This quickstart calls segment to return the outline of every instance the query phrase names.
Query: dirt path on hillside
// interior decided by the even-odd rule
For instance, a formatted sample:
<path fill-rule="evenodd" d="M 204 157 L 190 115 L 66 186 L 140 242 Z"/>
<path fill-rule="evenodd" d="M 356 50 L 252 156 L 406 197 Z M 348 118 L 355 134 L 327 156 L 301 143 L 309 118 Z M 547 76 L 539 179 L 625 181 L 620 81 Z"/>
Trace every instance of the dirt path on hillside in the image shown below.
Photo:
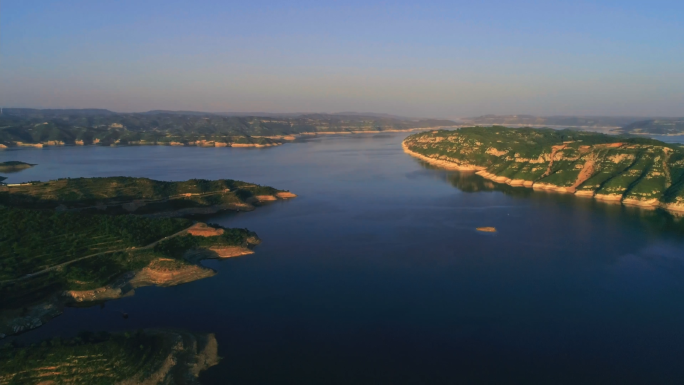
<path fill-rule="evenodd" d="M 139 247 L 132 247 L 98 253 L 92 254 L 46 268 L 37 272 L 28 274 L 22 277 L 10 280 L 0 281 L 1 284 L 16 282 L 20 281 L 50 272 L 80 261 L 98 256 L 120 252 L 144 250 L 154 248 L 159 243 L 166 240 L 185 234 L 197 224 L 193 224 L 193 225 L 174 234 L 167 236 L 145 246 Z"/>

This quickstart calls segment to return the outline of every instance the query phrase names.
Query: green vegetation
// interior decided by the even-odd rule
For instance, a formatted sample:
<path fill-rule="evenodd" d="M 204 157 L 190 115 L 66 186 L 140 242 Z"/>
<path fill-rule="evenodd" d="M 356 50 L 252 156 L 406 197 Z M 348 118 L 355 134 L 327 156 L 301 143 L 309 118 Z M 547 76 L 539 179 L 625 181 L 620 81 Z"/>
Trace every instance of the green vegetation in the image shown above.
<path fill-rule="evenodd" d="M 67 290 L 89 290 L 105 286 L 128 272 L 139 270 L 162 258 L 175 259 L 180 266 L 192 264 L 183 257 L 188 250 L 224 246 L 239 246 L 248 247 L 259 242 L 256 234 L 246 229 L 224 229 L 221 235 L 202 237 L 192 236 L 182 232 L 193 224 L 191 220 L 175 218 L 149 218 L 133 215 L 86 215 L 70 212 L 57 212 L 50 210 L 34 210 L 0 207 L 0 307 L 10 309 L 43 300 L 53 294 Z"/>
<path fill-rule="evenodd" d="M 320 114 L 273 116 L 234 116 L 195 112 L 152 111 L 144 113 L 117 113 L 105 110 L 42 110 L 5 108 L 0 116 L 0 144 L 6 146 L 42 144 L 49 145 L 74 144 L 87 145 L 172 144 L 177 145 L 222 146 L 235 144 L 268 146 L 282 143 L 286 136 L 307 132 L 337 132 L 391 130 L 455 125 L 453 121 L 435 120 L 414 120 L 385 116 L 368 116 L 353 114 L 328 115 Z"/>
<path fill-rule="evenodd" d="M 131 383 L 142 383 L 146 380 L 156 383 L 186 383 L 188 379 L 193 379 L 200 371 L 218 363 L 216 339 L 213 335 L 194 334 L 177 331 L 147 330 L 140 330 L 135 332 L 117 333 L 113 334 L 105 332 L 82 332 L 77 337 L 68 339 L 56 338 L 44 341 L 37 345 L 23 346 L 7 344 L 0 348 L 0 384 L 19 384 L 34 383 L 49 384 L 66 383 L 96 385 L 115 384 L 124 381 Z"/>
<path fill-rule="evenodd" d="M 514 185 L 526 184 L 539 188 L 580 194 L 645 206 L 660 206 L 674 210 L 684 210 L 684 152 L 679 146 L 645 138 L 621 137 L 580 131 L 524 128 L 516 129 L 495 126 L 491 127 L 468 127 L 453 131 L 442 130 L 416 134 L 408 137 L 404 142 L 405 147 L 410 151 L 436 161 L 446 161 L 465 168 L 481 170 L 480 174 L 488 178 Z"/>
<path fill-rule="evenodd" d="M 249 210 L 257 195 L 274 195 L 282 191 L 269 187 L 231 180 L 201 180 L 197 179 L 180 182 L 171 182 L 157 181 L 145 178 L 115 177 L 107 178 L 85 178 L 63 179 L 45 182 L 35 182 L 6 188 L 0 191 L 0 204 L 16 207 L 50 209 L 54 208 L 88 210 L 115 214 L 133 212 L 140 214 L 147 214 L 191 208 L 200 208 L 215 207 L 225 209 L 243 208 Z"/>
<path fill-rule="evenodd" d="M 261 198 L 276 199 L 282 191 L 270 187 L 229 180 L 193 180 L 181 182 L 164 182 L 141 178 L 112 177 L 64 179 L 46 182 L 36 182 L 0 188 L 0 338 L 39 326 L 59 313 L 65 303 L 95 301 L 118 298 L 136 287 L 154 284 L 174 285 L 214 275 L 213 271 L 197 265 L 198 259 L 226 256 L 235 249 L 238 253 L 259 243 L 258 235 L 246 229 L 226 229 L 217 225 L 209 226 L 186 219 L 170 217 L 197 214 L 208 214 L 227 209 L 250 210 Z"/>
<path fill-rule="evenodd" d="M 193 221 L 185 219 L 152 219 L 134 215 L 82 215 L 77 213 L 40 210 L 25 210 L 0 206 L 0 281 L 10 280 L 89 255 L 125 250 L 132 247 L 141 247 L 190 227 Z"/>

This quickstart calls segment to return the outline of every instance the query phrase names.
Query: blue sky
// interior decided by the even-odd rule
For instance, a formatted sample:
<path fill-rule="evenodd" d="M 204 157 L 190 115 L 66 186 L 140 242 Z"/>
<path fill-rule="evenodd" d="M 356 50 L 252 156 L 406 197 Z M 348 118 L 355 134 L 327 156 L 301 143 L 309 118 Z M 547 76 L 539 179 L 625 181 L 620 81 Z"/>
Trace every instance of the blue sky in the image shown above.
<path fill-rule="evenodd" d="M 373 111 L 415 116 L 456 117 L 484 114 L 530 114 L 633 115 L 684 116 L 684 1 L 358 1 L 104 1 L 34 0 L 0 2 L 0 102 L 2 106 L 50 108 L 107 108 L 119 111 L 141 111 L 153 109 L 296 112 Z"/>

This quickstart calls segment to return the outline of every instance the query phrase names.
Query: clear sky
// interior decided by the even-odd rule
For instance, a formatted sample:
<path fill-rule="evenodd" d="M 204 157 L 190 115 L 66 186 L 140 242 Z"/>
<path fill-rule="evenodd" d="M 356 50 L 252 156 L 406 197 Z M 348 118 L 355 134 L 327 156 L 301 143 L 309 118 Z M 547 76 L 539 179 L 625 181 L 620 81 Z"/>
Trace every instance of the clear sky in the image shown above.
<path fill-rule="evenodd" d="M 483 114 L 596 115 L 684 116 L 684 1 L 653 0 L 559 1 L 373 1 L 325 1 L 111 0 L 7 0 L 0 2 L 0 105 L 7 107 L 64 108 L 106 108 L 118 111 L 142 111 L 154 109 L 217 111 L 318 112 L 363 111 L 450 118 Z"/>

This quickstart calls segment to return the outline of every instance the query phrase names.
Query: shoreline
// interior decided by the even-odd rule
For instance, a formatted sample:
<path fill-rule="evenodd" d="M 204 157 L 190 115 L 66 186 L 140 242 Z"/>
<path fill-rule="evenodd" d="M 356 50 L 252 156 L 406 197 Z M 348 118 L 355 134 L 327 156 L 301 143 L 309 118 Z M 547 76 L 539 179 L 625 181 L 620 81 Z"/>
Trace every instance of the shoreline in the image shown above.
<path fill-rule="evenodd" d="M 251 136 L 254 138 L 262 138 L 280 141 L 280 142 L 262 144 L 256 143 L 231 143 L 202 140 L 191 142 L 178 142 L 174 141 L 166 142 L 154 142 L 136 141 L 123 144 L 115 143 L 108 145 L 101 145 L 99 140 L 95 142 L 86 144 L 81 140 L 77 140 L 73 143 L 66 143 L 62 141 L 49 141 L 37 143 L 32 143 L 16 142 L 9 144 L 4 144 L 0 143 L 0 149 L 35 148 L 40 149 L 48 147 L 79 147 L 90 146 L 113 147 L 144 146 L 194 147 L 215 148 L 263 148 L 274 147 L 296 141 L 297 139 L 314 137 L 321 135 L 348 135 L 367 134 L 390 133 L 406 133 L 427 130 L 450 128 L 457 128 L 454 126 L 439 126 L 437 127 L 414 128 L 408 129 L 399 129 L 356 131 L 329 131 L 303 132 L 295 134 L 267 136 Z"/>
<path fill-rule="evenodd" d="M 598 194 L 594 191 L 590 191 L 582 190 L 578 191 L 573 187 L 560 187 L 555 185 L 520 179 L 514 180 L 504 176 L 498 176 L 492 173 L 485 172 L 486 168 L 481 166 L 469 165 L 463 166 L 448 160 L 443 160 L 431 158 L 415 152 L 409 149 L 403 141 L 402 146 L 405 153 L 435 166 L 449 170 L 475 172 L 475 174 L 483 178 L 499 184 L 506 184 L 513 187 L 518 187 L 531 188 L 536 191 L 543 191 L 568 194 L 572 194 L 578 197 L 584 197 L 596 199 L 598 201 L 610 203 L 618 203 L 627 206 L 638 207 L 646 209 L 655 209 L 659 208 L 678 215 L 684 214 L 684 204 L 672 203 L 665 203 L 655 199 L 648 200 L 644 201 L 631 198 L 624 198 L 624 194 L 616 194 L 610 195 Z"/>

